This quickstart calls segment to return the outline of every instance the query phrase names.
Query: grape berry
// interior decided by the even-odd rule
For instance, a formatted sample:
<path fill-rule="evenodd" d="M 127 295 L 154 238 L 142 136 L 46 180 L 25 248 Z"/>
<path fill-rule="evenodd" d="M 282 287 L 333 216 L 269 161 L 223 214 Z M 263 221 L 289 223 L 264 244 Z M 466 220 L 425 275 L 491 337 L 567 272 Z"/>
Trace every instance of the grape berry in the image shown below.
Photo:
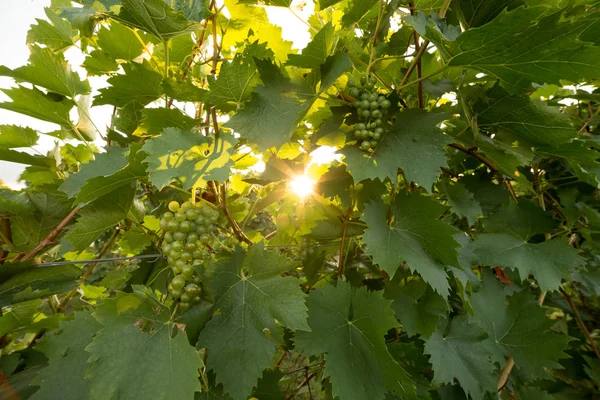
<path fill-rule="evenodd" d="M 376 81 L 374 77 L 368 78 L 362 75 L 359 86 L 352 80 L 348 80 L 348 93 L 357 100 L 353 104 L 357 109 L 357 114 L 360 122 L 354 126 L 354 137 L 357 141 L 357 145 L 364 151 L 368 151 L 375 148 L 381 139 L 384 133 L 384 117 L 387 113 L 391 103 L 385 96 L 379 93 L 375 87 Z"/>
<path fill-rule="evenodd" d="M 173 272 L 174 276 L 167 288 L 172 298 L 179 301 L 179 310 L 186 311 L 192 304 L 200 301 L 200 278 L 193 266 L 202 264 L 204 258 L 209 254 L 205 247 L 211 238 L 210 234 L 215 231 L 215 225 L 219 218 L 219 212 L 204 203 L 198 203 L 194 206 L 191 202 L 185 202 L 180 205 L 177 201 L 173 201 L 168 204 L 169 211 L 164 213 L 160 222 L 161 229 L 165 232 L 162 247 L 163 254 L 167 256 L 167 261 Z"/>

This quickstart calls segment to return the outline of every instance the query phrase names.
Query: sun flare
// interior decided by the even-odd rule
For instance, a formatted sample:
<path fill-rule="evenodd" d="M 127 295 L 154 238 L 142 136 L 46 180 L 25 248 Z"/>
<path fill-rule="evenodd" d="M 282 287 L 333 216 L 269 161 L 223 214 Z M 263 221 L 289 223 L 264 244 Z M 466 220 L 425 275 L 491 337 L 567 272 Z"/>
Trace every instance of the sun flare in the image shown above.
<path fill-rule="evenodd" d="M 292 191 L 298 196 L 303 199 L 307 197 L 312 194 L 314 189 L 315 181 L 306 175 L 299 175 L 290 181 L 290 186 Z"/>

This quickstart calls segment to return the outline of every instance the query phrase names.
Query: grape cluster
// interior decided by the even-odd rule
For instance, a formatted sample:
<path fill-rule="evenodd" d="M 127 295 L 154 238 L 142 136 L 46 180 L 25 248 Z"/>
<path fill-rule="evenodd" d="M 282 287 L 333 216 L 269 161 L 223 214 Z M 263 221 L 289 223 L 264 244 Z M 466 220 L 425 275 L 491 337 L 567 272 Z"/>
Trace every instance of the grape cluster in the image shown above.
<path fill-rule="evenodd" d="M 161 229 L 165 232 L 161 251 L 167 256 L 167 262 L 171 266 L 174 276 L 168 286 L 169 293 L 173 299 L 179 300 L 179 310 L 186 311 L 192 304 L 200 301 L 200 286 L 201 281 L 193 266 L 201 264 L 208 253 L 204 246 L 212 239 L 210 235 L 215 229 L 215 225 L 219 218 L 219 212 L 204 203 L 198 203 L 194 206 L 191 202 L 185 202 L 180 205 L 177 201 L 173 201 L 168 204 L 169 211 L 164 213 L 160 222 Z"/>
<path fill-rule="evenodd" d="M 362 76 L 360 80 L 360 86 L 350 79 L 347 85 L 349 89 L 348 93 L 357 100 L 353 104 L 357 109 L 358 118 L 360 122 L 354 125 L 354 136 L 360 148 L 365 151 L 375 148 L 381 139 L 384 133 L 384 123 L 383 119 L 392 103 L 383 95 L 379 93 L 375 87 L 376 81 L 374 77 L 369 78 Z"/>

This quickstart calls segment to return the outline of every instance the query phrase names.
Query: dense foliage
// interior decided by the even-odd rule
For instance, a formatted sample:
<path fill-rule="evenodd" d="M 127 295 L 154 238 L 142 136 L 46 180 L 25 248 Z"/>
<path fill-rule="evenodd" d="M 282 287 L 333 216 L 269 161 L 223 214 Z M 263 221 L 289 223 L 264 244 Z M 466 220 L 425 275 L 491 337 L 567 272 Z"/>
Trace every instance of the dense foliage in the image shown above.
<path fill-rule="evenodd" d="M 599 399 L 600 373 L 600 88 L 600 2 L 583 0 L 319 0 L 305 24 L 313 39 L 301 52 L 281 37 L 281 29 L 269 22 L 264 6 L 290 7 L 290 0 L 54 0 L 46 18 L 33 23 L 26 40 L 32 55 L 27 65 L 12 70 L 0 65 L 0 75 L 15 78 L 0 107 L 54 124 L 56 129 L 44 133 L 25 126 L 0 125 L 0 159 L 25 164 L 23 190 L 0 189 L 1 244 L 0 257 L 0 399 L 336 399 Z M 40 134 L 54 136 L 58 144 L 45 155 L 22 151 L 40 141 Z M 109 127 L 94 121 L 94 106 L 114 107 Z M 74 71 L 66 59 L 73 48 L 84 53 L 83 72 Z M 315 156 L 330 147 L 337 153 L 329 160 Z"/>

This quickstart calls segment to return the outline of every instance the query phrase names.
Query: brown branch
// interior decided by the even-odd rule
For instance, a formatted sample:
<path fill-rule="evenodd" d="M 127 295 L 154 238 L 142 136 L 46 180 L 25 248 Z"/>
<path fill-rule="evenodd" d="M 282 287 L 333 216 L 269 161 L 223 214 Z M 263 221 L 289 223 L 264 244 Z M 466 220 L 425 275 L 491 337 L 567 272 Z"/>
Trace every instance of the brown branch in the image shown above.
<path fill-rule="evenodd" d="M 269 240 L 276 235 L 278 231 L 276 230 L 268 234 L 264 237 L 264 240 Z"/>
<path fill-rule="evenodd" d="M 476 152 L 479 149 L 476 147 L 472 148 L 468 148 L 456 143 L 452 143 L 447 145 L 458 150 L 467 154 L 475 158 L 480 161 L 488 167 L 492 172 L 497 173 L 499 172 L 495 165 L 490 161 L 485 158 L 481 155 Z"/>
<path fill-rule="evenodd" d="M 338 261 L 338 269 L 337 273 L 340 278 L 343 274 L 343 259 L 345 243 L 349 218 L 352 211 L 352 207 L 349 207 L 344 217 L 343 227 L 341 241 L 340 249 L 340 253 Z"/>
<path fill-rule="evenodd" d="M 5 376 L 1 370 L 0 373 L 0 388 L 2 388 L 3 392 L 7 397 L 5 398 L 12 400 L 19 400 L 20 398 L 17 394 L 14 389 Z"/>
<path fill-rule="evenodd" d="M 9 242 L 4 244 L 11 246 L 12 246 L 12 233 L 11 229 L 10 220 L 9 218 L 2 217 L 1 221 L 2 227 L 2 233 L 4 237 Z M 9 250 L 5 250 L 3 249 L 0 253 L 0 264 L 3 264 L 9 253 Z"/>
<path fill-rule="evenodd" d="M 421 79 L 422 77 L 422 65 L 421 61 L 422 57 L 419 57 L 416 63 L 417 74 L 418 86 L 418 107 L 422 109 L 424 105 L 423 104 L 423 88 Z M 419 41 L 419 34 L 415 29 L 414 34 L 414 40 L 415 50 L 418 55 L 421 51 Z M 414 18 L 415 8 L 414 1 L 411 0 L 409 4 L 410 13 Z M 424 43 L 424 47 L 427 47 L 427 44 Z M 425 53 L 423 52 L 421 55 Z"/>
<path fill-rule="evenodd" d="M 215 186 L 213 181 L 213 190 L 216 196 L 219 200 L 220 206 L 224 213 L 229 224 L 233 230 L 234 235 L 238 240 L 247 244 L 251 246 L 254 244 L 245 234 L 240 228 L 228 209 L 226 200 L 227 196 L 226 191 L 226 183 L 223 183 L 222 188 L 222 197 L 219 196 L 218 191 Z"/>
<path fill-rule="evenodd" d="M 37 246 L 26 254 L 20 261 L 23 262 L 34 258 L 37 254 L 48 246 L 52 244 L 55 239 L 69 223 L 74 216 L 76 215 L 80 208 L 76 207 L 59 223 L 59 225 L 55 228 L 43 239 L 39 242 Z"/>
<path fill-rule="evenodd" d="M 120 230 L 118 226 L 111 236 L 107 241 L 98 254 L 96 258 L 101 259 L 104 255 L 110 248 L 114 242 Z M 68 293 L 56 309 L 57 313 L 63 311 L 66 307 L 71 298 L 77 293 L 78 289 L 79 288 L 75 288 Z M 79 281 L 79 285 L 83 284 L 92 273 L 94 269 L 98 262 L 90 263 L 86 271 L 81 276 Z"/>
<path fill-rule="evenodd" d="M 589 331 L 581 317 L 578 310 L 573 301 L 571 297 L 563 288 L 558 288 L 567 301 L 573 312 L 577 323 L 593 350 L 597 358 L 600 360 L 600 352 Z"/>
<path fill-rule="evenodd" d="M 215 0 L 212 3 L 215 11 L 210 17 L 212 21 L 211 26 L 212 26 L 213 48 L 213 66 L 211 72 L 212 75 L 216 74 L 217 64 L 218 64 L 219 52 L 220 52 L 218 43 L 217 38 L 217 19 L 218 11 L 216 8 Z"/>
<path fill-rule="evenodd" d="M 497 382 L 497 391 L 500 392 L 506 385 L 510 376 L 510 374 L 514 366 L 514 360 L 512 356 L 510 356 L 505 365 L 501 373 Z"/>

